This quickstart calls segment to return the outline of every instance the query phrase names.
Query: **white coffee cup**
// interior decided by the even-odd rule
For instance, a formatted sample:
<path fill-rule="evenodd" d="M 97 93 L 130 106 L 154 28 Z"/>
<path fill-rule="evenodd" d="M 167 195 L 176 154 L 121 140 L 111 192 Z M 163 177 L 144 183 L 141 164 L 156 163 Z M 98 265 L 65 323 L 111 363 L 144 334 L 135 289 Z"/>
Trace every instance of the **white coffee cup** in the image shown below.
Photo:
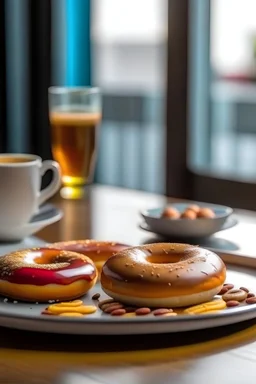
<path fill-rule="evenodd" d="M 57 162 L 50 160 L 43 161 L 39 156 L 28 154 L 0 154 L 0 228 L 16 228 L 27 224 L 30 220 L 38 211 L 39 206 L 56 193 L 61 185 L 61 175 L 60 168 Z M 50 184 L 40 192 L 42 177 L 49 169 L 53 172 L 53 178 Z"/>

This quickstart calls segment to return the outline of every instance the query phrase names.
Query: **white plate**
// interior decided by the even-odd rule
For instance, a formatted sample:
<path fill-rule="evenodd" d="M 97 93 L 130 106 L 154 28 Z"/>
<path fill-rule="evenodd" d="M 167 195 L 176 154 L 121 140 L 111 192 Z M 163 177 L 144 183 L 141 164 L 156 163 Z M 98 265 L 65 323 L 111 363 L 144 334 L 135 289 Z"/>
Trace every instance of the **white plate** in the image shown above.
<path fill-rule="evenodd" d="M 215 212 L 215 218 L 202 218 L 193 220 L 183 219 L 170 219 L 161 217 L 162 212 L 165 207 L 160 207 L 142 211 L 141 214 L 147 224 L 155 233 L 159 233 L 167 236 L 188 237 L 207 237 L 217 232 L 221 229 L 228 218 L 233 212 L 232 208 L 225 206 L 213 204 L 195 202 L 198 206 L 210 208 Z M 180 212 L 183 212 L 189 205 L 194 204 L 194 203 L 175 203 L 168 205 L 176 209 Z"/>
<path fill-rule="evenodd" d="M 0 234 L 0 241 L 18 241 L 23 239 L 37 232 L 45 227 L 58 221 L 62 218 L 63 214 L 61 210 L 58 209 L 51 204 L 46 204 L 40 208 L 38 213 L 32 217 L 31 221 L 27 224 L 21 227 L 12 228 L 11 232 L 2 228 Z"/>
<path fill-rule="evenodd" d="M 227 325 L 251 319 L 256 317 L 256 304 L 227 309 L 215 314 L 189 316 L 179 315 L 175 317 L 155 317 L 152 315 L 131 318 L 113 317 L 103 313 L 99 310 L 95 313 L 82 318 L 64 318 L 46 315 L 41 315 L 42 310 L 46 308 L 48 304 L 36 304 L 4 302 L 2 297 L 0 303 L 0 326 L 24 330 L 65 334 L 80 334 L 85 335 L 89 334 L 104 335 L 150 334 L 170 332 L 179 332 Z M 238 287 L 245 286 L 252 290 L 256 288 L 256 282 L 255 271 L 251 269 L 229 267 L 227 281 L 231 283 L 235 283 Z M 96 285 L 83 300 L 85 304 L 93 305 L 92 296 L 95 292 L 101 292 L 101 300 L 107 297 L 102 292 L 99 285 Z"/>

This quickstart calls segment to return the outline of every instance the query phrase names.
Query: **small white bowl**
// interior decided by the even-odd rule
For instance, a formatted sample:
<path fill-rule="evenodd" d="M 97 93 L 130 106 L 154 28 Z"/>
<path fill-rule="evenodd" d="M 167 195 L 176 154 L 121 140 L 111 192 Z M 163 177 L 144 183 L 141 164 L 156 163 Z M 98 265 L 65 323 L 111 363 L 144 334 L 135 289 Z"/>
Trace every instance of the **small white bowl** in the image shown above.
<path fill-rule="evenodd" d="M 142 211 L 141 214 L 147 224 L 153 232 L 160 233 L 167 236 L 186 237 L 207 237 L 219 231 L 233 212 L 232 208 L 225 206 L 206 203 L 190 202 L 192 203 L 175 203 L 167 205 L 169 207 L 176 208 L 181 214 L 189 205 L 195 204 L 200 207 L 212 209 L 215 214 L 215 218 L 199 218 L 192 220 L 182 218 L 178 219 L 162 218 L 161 216 L 163 211 L 166 207 L 155 208 Z"/>

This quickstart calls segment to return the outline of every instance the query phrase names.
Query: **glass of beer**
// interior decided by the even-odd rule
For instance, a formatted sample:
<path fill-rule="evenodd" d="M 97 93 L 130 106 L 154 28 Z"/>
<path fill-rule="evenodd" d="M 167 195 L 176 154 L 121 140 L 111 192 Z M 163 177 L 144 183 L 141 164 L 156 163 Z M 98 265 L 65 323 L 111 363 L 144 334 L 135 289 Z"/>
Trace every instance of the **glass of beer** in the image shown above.
<path fill-rule="evenodd" d="M 91 183 L 93 179 L 97 152 L 98 131 L 102 113 L 101 98 L 99 89 L 94 87 L 49 87 L 49 115 L 51 127 L 51 135 L 52 153 L 54 158 L 60 165 L 62 173 L 62 178 L 63 186 L 60 192 L 63 198 L 72 199 L 79 199 L 83 197 L 85 190 L 85 186 Z"/>

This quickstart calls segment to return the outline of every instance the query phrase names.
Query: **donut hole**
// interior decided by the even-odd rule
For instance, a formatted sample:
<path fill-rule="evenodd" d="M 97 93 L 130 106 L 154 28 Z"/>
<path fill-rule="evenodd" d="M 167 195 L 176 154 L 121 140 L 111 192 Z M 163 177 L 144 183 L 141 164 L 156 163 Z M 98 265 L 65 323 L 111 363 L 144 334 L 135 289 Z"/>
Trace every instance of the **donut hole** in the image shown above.
<path fill-rule="evenodd" d="M 154 255 L 147 256 L 146 260 L 150 263 L 157 264 L 169 264 L 176 263 L 180 261 L 181 261 L 182 257 L 180 254 L 152 254 Z"/>
<path fill-rule="evenodd" d="M 63 263 L 67 263 L 69 261 L 66 255 L 61 255 L 59 250 L 52 250 L 48 249 L 45 251 L 41 251 L 43 250 L 37 251 L 33 251 L 28 253 L 25 258 L 27 263 L 44 265 L 49 264 Z"/>
<path fill-rule="evenodd" d="M 49 260 L 44 257 L 37 257 L 33 259 L 33 263 L 38 264 L 49 264 L 51 263 L 50 260 Z"/>

